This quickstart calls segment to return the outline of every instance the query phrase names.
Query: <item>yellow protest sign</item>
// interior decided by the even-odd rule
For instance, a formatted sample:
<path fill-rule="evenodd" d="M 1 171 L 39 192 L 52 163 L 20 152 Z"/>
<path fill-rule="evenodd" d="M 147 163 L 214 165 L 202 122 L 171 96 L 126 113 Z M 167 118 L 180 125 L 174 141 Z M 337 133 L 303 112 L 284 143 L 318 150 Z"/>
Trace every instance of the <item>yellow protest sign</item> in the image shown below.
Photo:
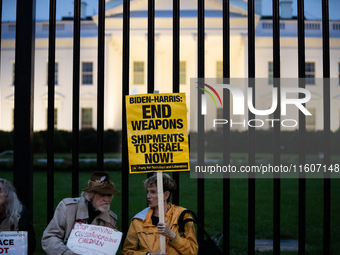
<path fill-rule="evenodd" d="M 185 93 L 166 93 L 162 94 L 143 94 L 126 96 L 127 129 L 130 173 L 142 173 L 158 171 L 189 171 L 189 155 L 187 125 L 187 113 Z"/>

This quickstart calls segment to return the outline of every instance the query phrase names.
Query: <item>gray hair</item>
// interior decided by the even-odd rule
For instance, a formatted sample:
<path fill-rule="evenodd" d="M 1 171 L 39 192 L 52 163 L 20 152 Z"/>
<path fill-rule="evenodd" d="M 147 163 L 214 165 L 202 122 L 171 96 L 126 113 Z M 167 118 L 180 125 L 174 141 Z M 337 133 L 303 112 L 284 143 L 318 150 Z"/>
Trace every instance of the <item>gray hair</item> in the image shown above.
<path fill-rule="evenodd" d="M 9 216 L 9 223 L 12 224 L 20 220 L 22 209 L 22 205 L 17 196 L 15 187 L 9 182 L 7 180 L 3 179 L 0 178 L 0 183 L 2 183 L 4 188 L 4 191 L 6 198 L 5 206 L 6 210 L 6 214 L 8 218 Z"/>
<path fill-rule="evenodd" d="M 93 192 L 88 192 L 84 191 L 81 193 L 81 197 L 85 198 L 85 200 L 91 202 L 92 199 L 95 193 Z"/>

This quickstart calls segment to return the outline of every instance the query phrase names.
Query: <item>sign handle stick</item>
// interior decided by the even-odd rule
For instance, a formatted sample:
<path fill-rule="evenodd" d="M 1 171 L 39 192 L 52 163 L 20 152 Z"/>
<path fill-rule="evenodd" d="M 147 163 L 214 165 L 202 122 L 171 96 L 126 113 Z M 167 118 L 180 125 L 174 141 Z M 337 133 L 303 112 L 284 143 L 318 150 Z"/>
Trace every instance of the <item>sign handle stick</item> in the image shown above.
<path fill-rule="evenodd" d="M 164 217 L 164 207 L 163 188 L 163 177 L 162 172 L 157 172 L 157 178 L 158 196 L 158 200 L 159 218 L 159 222 L 163 223 L 165 222 Z M 160 236 L 160 249 L 162 253 L 165 253 L 166 251 L 165 236 L 161 235 Z M 155 89 L 154 93 L 157 94 L 160 92 L 156 90 Z"/>
<path fill-rule="evenodd" d="M 162 172 L 157 172 L 157 180 L 158 196 L 158 200 L 159 218 L 159 222 L 164 223 L 164 207 L 163 188 L 163 177 Z M 165 236 L 161 235 L 160 236 L 160 249 L 162 253 L 165 253 L 166 251 Z"/>

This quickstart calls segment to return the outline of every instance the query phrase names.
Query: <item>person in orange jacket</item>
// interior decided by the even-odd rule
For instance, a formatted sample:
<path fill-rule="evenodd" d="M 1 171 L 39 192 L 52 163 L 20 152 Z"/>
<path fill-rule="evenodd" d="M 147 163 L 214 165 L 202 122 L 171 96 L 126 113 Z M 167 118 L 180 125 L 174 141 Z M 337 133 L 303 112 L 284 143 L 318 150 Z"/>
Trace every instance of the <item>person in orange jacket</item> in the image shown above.
<path fill-rule="evenodd" d="M 178 219 L 181 213 L 185 208 L 171 204 L 169 200 L 172 193 L 176 188 L 176 184 L 169 175 L 163 173 L 163 189 L 164 201 L 165 223 L 159 223 L 158 197 L 157 192 L 157 176 L 155 175 L 148 178 L 144 183 L 144 185 L 147 190 L 147 201 L 148 207 L 137 214 L 133 218 L 125 240 L 122 253 L 128 255 L 164 255 L 160 251 L 160 245 L 159 236 L 163 234 L 166 238 L 166 254 L 173 255 L 181 254 L 186 255 L 193 255 L 198 253 L 198 244 L 196 238 L 194 225 L 191 221 L 185 225 L 185 230 L 183 238 L 180 235 L 178 229 Z M 188 213 L 183 219 L 191 217 Z"/>

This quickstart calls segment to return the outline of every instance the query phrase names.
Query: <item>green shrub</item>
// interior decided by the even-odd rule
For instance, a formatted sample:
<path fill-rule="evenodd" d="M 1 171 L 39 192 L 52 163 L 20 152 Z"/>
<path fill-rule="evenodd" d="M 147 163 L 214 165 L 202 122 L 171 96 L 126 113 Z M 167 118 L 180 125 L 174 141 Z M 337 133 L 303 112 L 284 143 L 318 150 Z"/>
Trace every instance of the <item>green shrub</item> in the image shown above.
<path fill-rule="evenodd" d="M 80 130 L 79 133 L 79 152 L 82 153 L 87 153 L 96 152 L 97 148 L 97 132 L 93 129 L 87 129 L 83 130 Z"/>
<path fill-rule="evenodd" d="M 0 170 L 3 171 L 13 171 L 14 167 L 13 169 L 13 162 L 12 160 L 8 160 L 10 161 L 0 162 Z"/>
<path fill-rule="evenodd" d="M 119 130 L 118 132 L 110 129 L 104 132 L 104 152 L 120 152 L 121 150 L 121 133 Z"/>
<path fill-rule="evenodd" d="M 274 134 L 273 130 L 255 130 L 255 153 L 272 153 L 274 149 Z M 299 143 L 299 133 L 298 129 L 293 131 L 280 131 L 280 149 L 281 153 L 298 153 L 301 146 Z M 231 152 L 238 153 L 245 153 L 249 151 L 249 131 L 230 131 L 229 147 Z M 317 154 L 324 151 L 324 131 L 307 131 L 305 137 L 305 149 L 307 154 Z M 222 152 L 223 144 L 223 133 L 220 131 L 215 131 L 211 130 L 205 132 L 204 137 L 205 142 L 204 144 L 206 152 Z M 340 129 L 335 132 L 331 132 L 331 150 L 332 154 L 340 154 Z M 196 132 L 190 132 L 190 152 L 197 152 L 197 142 L 199 138 Z"/>
<path fill-rule="evenodd" d="M 340 127 L 336 132 L 332 133 L 331 140 L 331 150 L 332 154 L 340 154 Z"/>
<path fill-rule="evenodd" d="M 34 133 L 33 144 L 33 149 L 35 153 L 46 153 L 47 146 L 46 148 L 47 132 L 45 131 L 39 131 Z"/>
<path fill-rule="evenodd" d="M 72 162 L 68 161 L 64 162 L 55 162 L 54 167 L 54 171 L 57 172 L 72 172 L 73 167 L 72 166 Z M 97 169 L 97 165 L 96 161 L 92 162 L 79 162 L 79 172 L 92 172 L 96 170 Z M 104 165 L 104 170 L 107 171 L 121 171 L 122 166 L 121 162 L 106 162 Z M 45 162 L 36 162 L 35 160 L 33 167 L 34 171 L 42 172 L 46 172 L 47 170 L 47 163 Z M 0 169 L 4 169 L 4 171 L 9 171 L 13 170 L 13 162 L 11 161 L 9 162 L 0 162 Z"/>
<path fill-rule="evenodd" d="M 88 129 L 86 130 L 79 130 L 79 153 L 97 153 L 97 131 L 93 129 Z M 54 153 L 71 153 L 72 149 L 72 132 L 63 130 L 54 130 Z M 107 130 L 104 133 L 104 152 L 121 152 L 121 131 Z M 33 153 L 47 153 L 47 131 L 38 131 L 34 133 L 33 142 Z M 7 150 L 14 150 L 13 132 L 0 131 L 0 153 Z"/>
<path fill-rule="evenodd" d="M 67 141 L 69 140 L 70 132 L 56 130 L 54 134 L 54 150 L 55 152 L 64 153 L 69 152 L 71 151 L 69 146 L 72 144 L 70 142 L 68 145 Z"/>
<path fill-rule="evenodd" d="M 255 153 L 272 153 L 274 148 L 274 133 L 272 129 L 269 130 L 255 130 Z M 79 130 L 79 153 L 97 153 L 97 131 L 93 129 Z M 298 153 L 300 145 L 299 142 L 299 130 L 292 131 L 280 131 L 280 147 L 282 153 Z M 306 153 L 311 154 L 316 154 L 324 151 L 324 131 L 306 131 L 305 145 Z M 240 153 L 248 152 L 249 148 L 249 131 L 230 131 L 230 137 L 229 144 L 231 152 Z M 54 135 L 54 153 L 72 153 L 72 132 L 63 130 L 55 130 Z M 105 153 L 116 153 L 121 151 L 121 143 L 122 131 L 106 130 L 104 133 L 104 142 L 103 147 Z M 223 147 L 223 132 L 210 130 L 204 134 L 204 146 L 206 152 L 221 152 Z M 47 131 L 39 131 L 34 133 L 33 153 L 46 153 L 47 145 Z M 13 132 L 0 131 L 0 153 L 7 150 L 14 150 Z M 340 128 L 336 131 L 331 133 L 331 154 L 340 154 Z M 198 136 L 196 131 L 189 134 L 189 147 L 191 152 L 197 152 Z"/>
<path fill-rule="evenodd" d="M 13 145 L 13 134 L 12 132 L 0 131 L 0 153 L 7 150 L 13 150 L 14 146 Z"/>

